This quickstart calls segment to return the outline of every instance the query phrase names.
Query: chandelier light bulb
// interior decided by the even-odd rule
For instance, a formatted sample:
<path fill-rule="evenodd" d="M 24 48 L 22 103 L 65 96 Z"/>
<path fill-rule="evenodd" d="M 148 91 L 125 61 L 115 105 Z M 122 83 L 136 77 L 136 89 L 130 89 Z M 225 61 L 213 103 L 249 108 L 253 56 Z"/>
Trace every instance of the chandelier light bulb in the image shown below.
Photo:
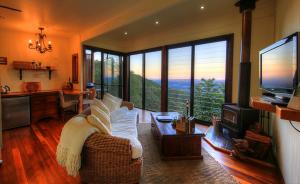
<path fill-rule="evenodd" d="M 46 42 L 45 37 L 46 39 L 46 35 L 47 34 L 43 33 L 44 28 L 42 27 L 39 28 L 40 32 L 40 33 L 37 34 L 38 38 L 35 42 L 35 44 L 32 43 L 32 40 L 29 40 L 28 42 L 28 46 L 30 49 L 34 49 L 42 54 L 43 53 L 47 52 L 51 52 L 52 50 L 52 45 L 51 41 Z M 47 43 L 48 43 L 48 45 L 44 44 Z"/>

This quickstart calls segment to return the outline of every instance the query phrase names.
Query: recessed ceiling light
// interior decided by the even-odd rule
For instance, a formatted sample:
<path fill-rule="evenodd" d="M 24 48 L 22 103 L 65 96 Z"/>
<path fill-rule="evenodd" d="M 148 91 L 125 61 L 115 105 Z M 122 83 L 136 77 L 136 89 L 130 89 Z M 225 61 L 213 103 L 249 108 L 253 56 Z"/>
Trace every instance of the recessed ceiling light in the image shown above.
<path fill-rule="evenodd" d="M 159 21 L 155 21 L 155 24 L 158 25 L 159 23 Z"/>
<path fill-rule="evenodd" d="M 202 10 L 204 10 L 205 7 L 203 5 L 199 8 Z"/>
<path fill-rule="evenodd" d="M 128 32 L 124 32 L 124 35 L 128 35 Z"/>

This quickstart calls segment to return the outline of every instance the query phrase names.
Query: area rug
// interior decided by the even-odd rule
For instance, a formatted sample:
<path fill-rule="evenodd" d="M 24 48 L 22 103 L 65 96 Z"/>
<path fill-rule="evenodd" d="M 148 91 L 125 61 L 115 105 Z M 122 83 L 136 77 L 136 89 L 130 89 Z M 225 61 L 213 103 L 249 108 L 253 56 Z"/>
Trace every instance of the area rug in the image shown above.
<path fill-rule="evenodd" d="M 160 159 L 159 150 L 151 133 L 151 124 L 147 123 L 141 123 L 138 125 L 139 139 L 142 144 L 144 152 L 143 153 L 143 163 L 142 178 L 140 183 L 147 184 L 201 184 L 216 184 L 220 183 L 236 184 L 238 183 L 221 165 L 204 150 L 202 150 L 203 156 L 203 160 L 192 160 L 170 161 L 164 161 Z"/>

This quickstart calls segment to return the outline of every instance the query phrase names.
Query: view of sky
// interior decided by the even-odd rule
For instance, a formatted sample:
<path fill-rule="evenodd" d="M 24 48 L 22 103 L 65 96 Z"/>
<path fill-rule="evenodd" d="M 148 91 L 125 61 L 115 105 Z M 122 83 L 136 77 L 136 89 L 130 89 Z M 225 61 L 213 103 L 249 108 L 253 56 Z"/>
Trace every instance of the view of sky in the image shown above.
<path fill-rule="evenodd" d="M 142 67 L 143 69 L 142 63 L 143 59 L 143 55 L 141 54 L 137 54 L 133 55 L 130 55 L 130 71 L 138 75 L 142 76 L 143 71 Z"/>
<path fill-rule="evenodd" d="M 150 52 L 146 53 L 145 58 L 145 68 L 146 68 L 145 72 L 145 76 L 147 79 L 158 80 L 156 79 L 161 79 L 161 62 L 162 58 L 161 51 L 156 51 L 154 52 Z"/>
<path fill-rule="evenodd" d="M 222 42 L 217 42 L 205 44 L 203 44 L 195 46 L 195 79 L 203 79 L 214 78 L 217 80 L 225 80 L 226 66 L 226 48 L 227 46 L 226 41 L 220 41 Z"/>
<path fill-rule="evenodd" d="M 105 73 L 105 77 L 108 83 L 109 82 L 113 80 L 114 80 L 114 82 L 119 79 L 120 69 L 120 57 L 116 55 L 106 54 L 104 54 L 104 60 L 107 61 L 103 63 L 105 63 L 105 69 L 106 67 Z M 112 63 L 113 62 L 115 63 Z"/>
<path fill-rule="evenodd" d="M 92 57 L 94 57 L 94 61 L 101 61 L 101 52 L 94 52 L 94 56 Z"/>
<path fill-rule="evenodd" d="M 225 80 L 226 64 L 226 48 L 227 44 L 226 41 L 219 41 L 221 42 L 216 42 L 198 45 L 195 46 L 195 79 L 199 80 L 203 78 L 207 79 L 210 78 L 214 78 L 217 80 Z M 170 80 L 185 79 L 191 79 L 191 53 L 192 47 L 188 45 L 187 47 L 183 47 L 171 49 L 168 50 L 168 54 L 169 62 L 168 68 L 169 73 L 168 76 Z M 152 52 L 145 53 L 145 61 L 146 67 L 145 74 L 147 79 L 160 80 L 161 76 L 161 51 L 156 51 Z M 142 66 L 143 54 L 135 54 L 130 56 L 130 71 L 142 76 Z M 94 60 L 101 60 L 101 52 L 94 52 Z M 110 55 L 108 57 L 114 57 L 116 62 L 118 60 L 118 56 Z M 111 69 L 110 72 L 105 74 L 111 76 Z"/>
<path fill-rule="evenodd" d="M 191 77 L 191 51 L 192 47 L 190 46 L 186 47 L 183 47 L 171 49 L 168 50 L 168 57 L 169 61 L 168 66 L 168 76 L 170 80 L 177 79 L 190 79 Z"/>

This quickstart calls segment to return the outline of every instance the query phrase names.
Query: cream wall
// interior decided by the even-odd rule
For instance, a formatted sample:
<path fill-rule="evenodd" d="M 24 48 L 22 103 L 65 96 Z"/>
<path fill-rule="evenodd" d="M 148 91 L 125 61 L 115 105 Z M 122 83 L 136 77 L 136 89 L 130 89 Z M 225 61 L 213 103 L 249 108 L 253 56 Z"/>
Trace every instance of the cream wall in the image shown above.
<path fill-rule="evenodd" d="M 47 35 L 49 40 L 51 40 L 53 44 L 53 51 L 41 54 L 34 50 L 28 49 L 28 39 L 36 40 L 35 34 L 2 28 L 0 30 L 0 56 L 4 56 L 8 58 L 8 65 L 0 65 L 0 78 L 2 85 L 7 85 L 11 87 L 11 91 L 22 91 L 21 86 L 22 82 L 31 82 L 36 81 L 41 82 L 42 90 L 61 89 L 64 82 L 66 82 L 71 74 L 71 51 L 70 38 L 59 37 L 57 36 Z M 48 72 L 26 71 L 23 72 L 23 80 L 19 80 L 19 71 L 13 69 L 12 64 L 13 61 L 41 61 L 43 66 L 49 65 L 54 67 L 58 70 L 52 73 L 52 78 L 50 81 L 48 78 Z"/>
<path fill-rule="evenodd" d="M 279 119 L 273 115 L 273 132 L 274 142 L 276 146 L 275 149 L 277 157 L 278 162 L 286 184 L 293 184 L 300 183 L 300 177 L 299 173 L 300 169 L 300 133 L 293 128 L 288 121 Z M 300 31 L 300 12 L 299 14 L 300 6 L 300 0 L 289 0 L 288 2 L 285 0 L 276 0 L 276 20 L 275 24 L 276 34 L 276 40 L 280 39 L 291 34 L 295 32 Z M 293 122 L 294 126 L 300 129 L 300 122 Z"/>
<path fill-rule="evenodd" d="M 79 83 L 77 84 L 72 84 L 74 85 L 74 89 L 78 89 L 83 90 L 82 82 L 83 80 L 83 61 L 82 63 L 83 59 L 82 39 L 80 35 L 75 35 L 77 36 L 73 36 L 70 41 L 70 49 L 72 54 L 77 53 L 78 53 L 78 71 Z"/>

